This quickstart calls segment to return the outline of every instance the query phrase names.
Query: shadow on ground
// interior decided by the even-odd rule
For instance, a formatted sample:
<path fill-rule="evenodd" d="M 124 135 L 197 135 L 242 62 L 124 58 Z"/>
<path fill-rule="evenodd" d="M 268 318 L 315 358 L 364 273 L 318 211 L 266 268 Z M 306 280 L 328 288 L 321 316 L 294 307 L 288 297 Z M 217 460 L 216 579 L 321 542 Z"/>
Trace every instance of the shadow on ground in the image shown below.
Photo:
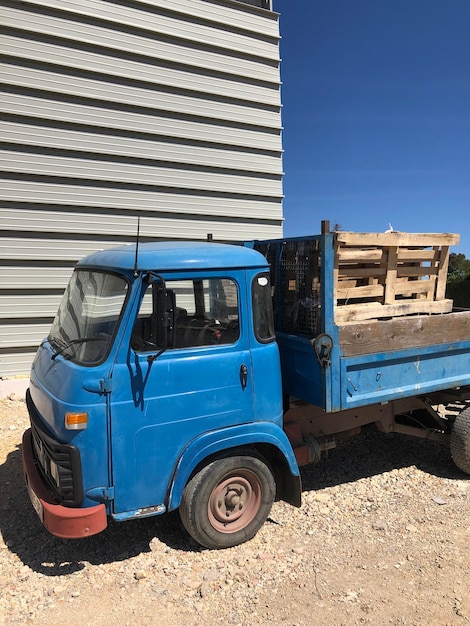
<path fill-rule="evenodd" d="M 350 482 L 391 471 L 395 469 L 413 466 L 427 473 L 446 479 L 462 479 L 466 476 L 456 467 L 451 459 L 448 447 L 438 442 L 393 433 L 385 434 L 379 432 L 372 426 L 364 429 L 360 436 L 345 442 L 329 452 L 328 456 L 322 459 L 319 464 L 307 466 L 302 469 L 303 490 L 307 491 L 320 489 Z"/>
<path fill-rule="evenodd" d="M 176 513 L 122 523 L 111 522 L 104 532 L 96 536 L 78 540 L 64 540 L 50 535 L 41 525 L 30 503 L 24 484 L 21 465 L 21 447 L 9 453 L 5 462 L 0 467 L 0 483 L 2 490 L 0 509 L 0 529 L 7 548 L 18 556 L 22 563 L 35 571 L 48 576 L 66 575 L 85 568 L 87 562 L 94 564 L 117 562 L 150 550 L 150 543 L 155 537 L 172 549 L 188 551 L 199 551 L 199 547 L 187 536 Z M 447 448 L 434 442 L 420 440 L 398 435 L 386 435 L 373 431 L 366 431 L 358 437 L 338 447 L 317 465 L 304 468 L 302 474 L 304 492 L 346 483 L 383 473 L 398 468 L 415 466 L 426 472 L 448 479 L 461 479 L 465 476 L 454 467 Z"/>
<path fill-rule="evenodd" d="M 189 551 L 198 551 L 199 547 L 186 535 L 177 512 L 161 516 L 118 523 L 110 520 L 108 527 L 104 532 L 88 538 L 73 540 L 67 540 L 55 537 L 42 526 L 29 500 L 23 478 L 21 460 L 21 445 L 7 456 L 6 461 L 0 467 L 1 502 L 0 507 L 0 530 L 7 548 L 18 555 L 23 564 L 40 573 L 52 576 L 58 576 L 71 573 L 86 567 L 82 562 L 87 561 L 93 564 L 109 563 L 127 559 L 144 552 L 150 552 L 150 541 L 156 537 L 171 548 Z"/>

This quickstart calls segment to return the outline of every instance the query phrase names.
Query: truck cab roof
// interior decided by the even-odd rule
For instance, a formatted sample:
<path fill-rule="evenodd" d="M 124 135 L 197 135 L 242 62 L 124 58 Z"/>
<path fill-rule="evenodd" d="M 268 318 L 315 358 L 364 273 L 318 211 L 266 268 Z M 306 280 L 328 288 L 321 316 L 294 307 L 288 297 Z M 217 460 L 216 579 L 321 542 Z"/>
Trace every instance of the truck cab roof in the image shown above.
<path fill-rule="evenodd" d="M 137 271 L 155 271 L 217 269 L 225 269 L 267 267 L 267 263 L 263 255 L 252 249 L 239 245 L 195 241 L 177 241 L 173 242 L 160 242 L 140 243 L 138 248 Z M 131 244 L 94 252 L 78 262 L 77 267 L 88 267 L 103 268 L 126 272 L 131 271 L 135 268 L 136 254 L 136 244 Z"/>

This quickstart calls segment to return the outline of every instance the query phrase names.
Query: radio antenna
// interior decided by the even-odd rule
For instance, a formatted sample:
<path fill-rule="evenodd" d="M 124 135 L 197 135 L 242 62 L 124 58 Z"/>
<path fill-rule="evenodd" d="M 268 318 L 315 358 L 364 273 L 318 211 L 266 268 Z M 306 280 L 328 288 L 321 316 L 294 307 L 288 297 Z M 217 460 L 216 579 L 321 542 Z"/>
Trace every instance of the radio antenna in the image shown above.
<path fill-rule="evenodd" d="M 139 246 L 140 226 L 140 215 L 138 215 L 137 218 L 137 225 L 136 242 L 135 257 L 134 268 L 134 272 L 133 272 L 135 279 L 138 275 L 138 250 Z"/>

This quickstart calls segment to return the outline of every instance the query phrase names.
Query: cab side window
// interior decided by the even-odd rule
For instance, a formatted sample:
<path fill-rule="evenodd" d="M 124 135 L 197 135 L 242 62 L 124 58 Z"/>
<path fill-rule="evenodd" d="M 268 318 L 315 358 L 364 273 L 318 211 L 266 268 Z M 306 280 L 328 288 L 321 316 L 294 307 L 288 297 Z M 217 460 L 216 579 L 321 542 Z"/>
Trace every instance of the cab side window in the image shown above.
<path fill-rule="evenodd" d="M 169 328 L 167 349 L 188 348 L 200 346 L 210 346 L 235 343 L 240 335 L 238 286 L 232 279 L 226 278 L 166 281 L 166 289 L 174 294 L 174 310 L 168 313 L 173 326 Z M 143 298 L 132 334 L 131 345 L 136 352 L 151 352 L 159 349 L 156 328 L 156 317 L 157 313 L 154 309 L 154 298 L 151 290 L 162 288 L 160 283 L 149 284 Z"/>
<path fill-rule="evenodd" d="M 272 289 L 268 272 L 264 272 L 254 277 L 252 284 L 253 327 L 256 338 L 260 343 L 269 343 L 275 340 L 274 320 L 272 302 Z"/>

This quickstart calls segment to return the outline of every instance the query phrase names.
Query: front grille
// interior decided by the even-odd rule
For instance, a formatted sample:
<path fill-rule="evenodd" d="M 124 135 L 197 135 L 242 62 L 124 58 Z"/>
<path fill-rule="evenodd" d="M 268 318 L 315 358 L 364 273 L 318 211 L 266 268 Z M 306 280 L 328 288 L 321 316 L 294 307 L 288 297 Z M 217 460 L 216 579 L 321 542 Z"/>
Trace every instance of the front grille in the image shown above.
<path fill-rule="evenodd" d="M 33 451 L 38 468 L 43 478 L 62 505 L 71 507 L 80 506 L 83 501 L 83 490 L 80 453 L 77 448 L 69 444 L 60 444 L 46 431 L 40 419 L 37 411 L 28 391 L 27 396 L 27 404 L 30 417 L 32 433 Z"/>

